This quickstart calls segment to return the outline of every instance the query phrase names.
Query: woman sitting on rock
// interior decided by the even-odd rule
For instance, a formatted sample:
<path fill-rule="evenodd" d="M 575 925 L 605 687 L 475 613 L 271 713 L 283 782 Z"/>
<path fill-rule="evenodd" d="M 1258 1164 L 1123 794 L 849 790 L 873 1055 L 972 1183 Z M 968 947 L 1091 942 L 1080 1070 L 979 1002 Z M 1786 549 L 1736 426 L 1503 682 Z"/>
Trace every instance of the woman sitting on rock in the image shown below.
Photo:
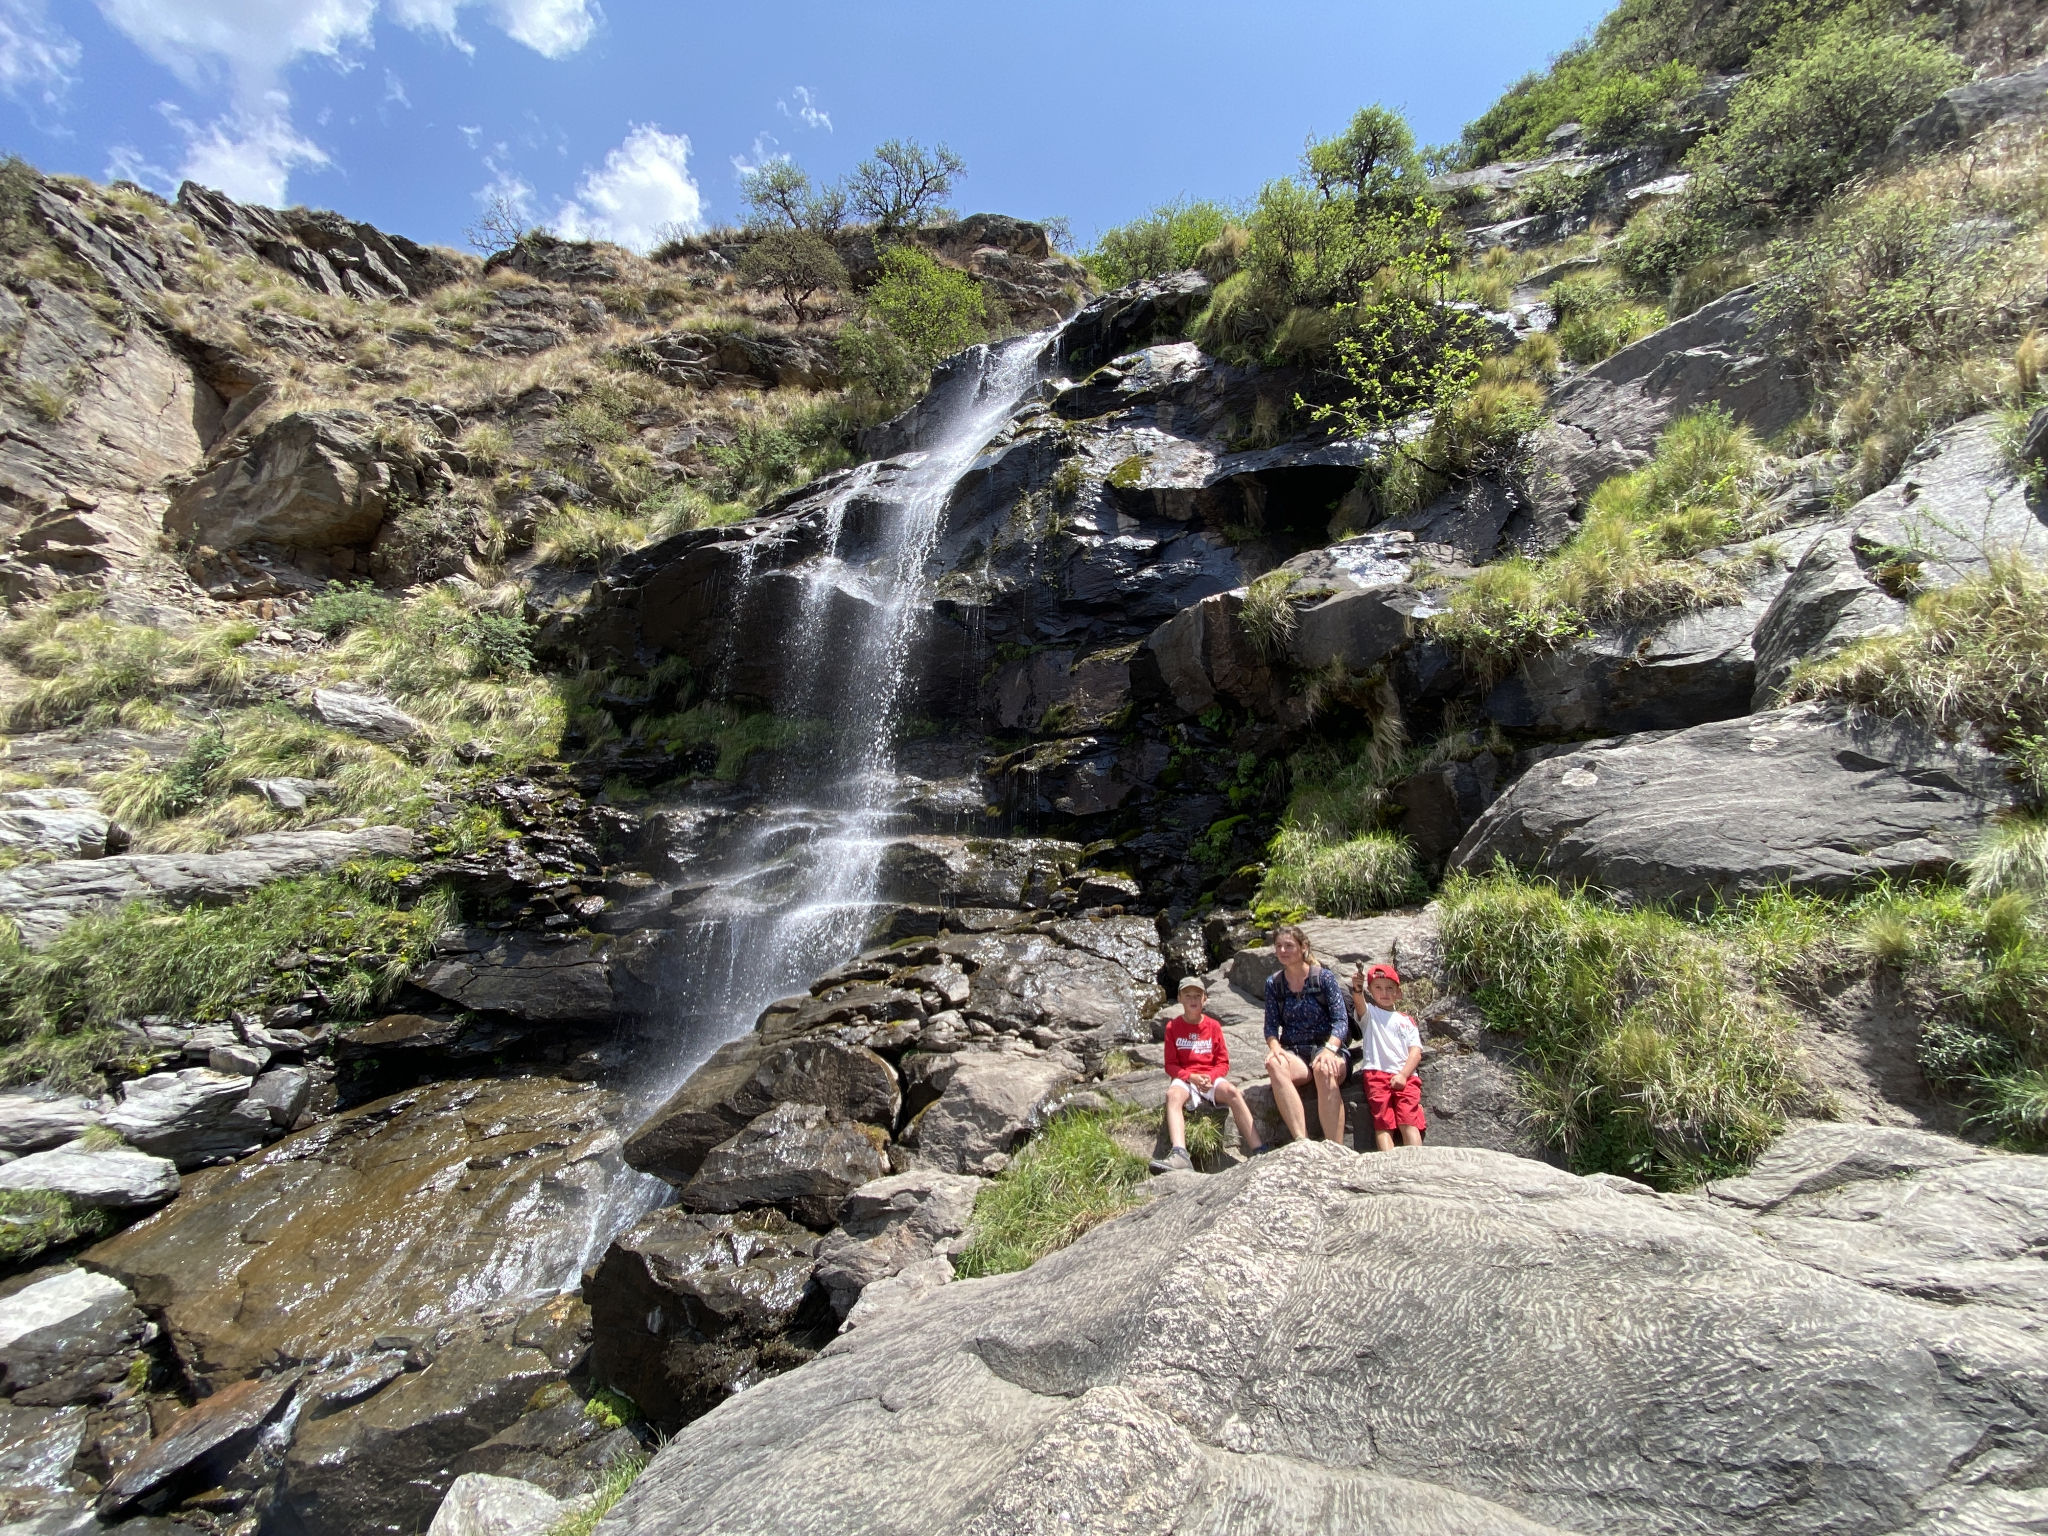
<path fill-rule="evenodd" d="M 1266 979 L 1265 1000 L 1266 1068 L 1278 1112 L 1294 1140 L 1306 1139 L 1305 1113 L 1299 1089 L 1314 1079 L 1320 1120 L 1326 1140 L 1342 1143 L 1346 1111 L 1340 1093 L 1350 1068 L 1345 1046 L 1351 1024 L 1337 976 L 1316 960 L 1304 930 L 1290 923 L 1274 930 L 1274 950 L 1281 967 Z"/>

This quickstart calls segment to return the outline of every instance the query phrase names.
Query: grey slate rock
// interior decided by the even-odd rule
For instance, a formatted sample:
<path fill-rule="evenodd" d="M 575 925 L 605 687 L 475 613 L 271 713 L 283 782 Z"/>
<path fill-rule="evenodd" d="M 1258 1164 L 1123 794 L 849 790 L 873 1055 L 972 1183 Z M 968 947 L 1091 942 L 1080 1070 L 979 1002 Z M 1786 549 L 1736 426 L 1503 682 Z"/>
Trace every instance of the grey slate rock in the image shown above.
<path fill-rule="evenodd" d="M 0 1190 L 43 1191 L 61 1194 L 81 1205 L 117 1209 L 137 1209 L 161 1204 L 175 1197 L 179 1188 L 178 1168 L 170 1159 L 121 1146 L 89 1151 L 76 1144 L 31 1154 L 0 1165 Z"/>
<path fill-rule="evenodd" d="M 1876 585 L 1858 557 L 1852 532 L 1845 526 L 1823 532 L 1802 557 L 1757 624 L 1753 642 L 1755 653 L 1753 707 L 1765 709 L 1778 701 L 1795 665 L 1803 659 L 1825 659 L 1853 641 L 1903 627 L 1906 606 Z"/>
<path fill-rule="evenodd" d="M 261 833 L 245 837 L 237 847 L 213 854 L 119 854 L 103 858 L 22 865 L 0 873 L 0 912 L 14 920 L 31 949 L 46 946 L 76 915 L 133 900 L 162 900 L 178 906 L 194 901 L 225 902 L 274 880 L 325 872 L 357 858 L 405 856 L 414 850 L 414 835 L 403 827 L 368 827 L 356 831 L 312 830 Z"/>
<path fill-rule="evenodd" d="M 762 1207 L 780 1208 L 814 1229 L 830 1228 L 844 1199 L 854 1188 L 882 1176 L 887 1169 L 878 1134 L 838 1118 L 821 1106 L 782 1102 L 756 1118 L 731 1139 L 712 1148 L 680 1195 L 681 1203 L 692 1210 L 726 1213 Z"/>
<path fill-rule="evenodd" d="M 638 1452 L 641 1444 L 629 1428 L 605 1428 L 605 1422 L 587 1413 L 585 1401 L 564 1386 L 545 1388 L 537 1400 L 545 1405 L 528 1409 L 515 1423 L 456 1459 L 457 1488 L 468 1474 L 479 1473 L 506 1479 L 520 1479 L 559 1500 L 572 1501 L 590 1494 L 612 1460 Z"/>
<path fill-rule="evenodd" d="M 418 735 L 425 727 L 389 700 L 380 696 L 333 689 L 315 689 L 310 698 L 314 716 L 324 724 L 380 742 L 397 743 Z"/>
<path fill-rule="evenodd" d="M 1495 1152 L 1429 1147 L 1369 1156 L 1308 1142 L 1174 1189 L 1018 1275 L 947 1285 L 838 1339 L 810 1365 L 752 1389 L 675 1437 L 602 1528 L 606 1536 L 743 1536 L 799 1528 L 853 1536 L 908 1529 L 1004 1536 L 1059 1529 L 1229 1530 L 1260 1536 L 1349 1528 L 1391 1533 L 1742 1530 L 1758 1534 L 2022 1530 L 2048 1512 L 2035 1472 L 2048 1457 L 2048 1346 L 2009 1311 L 1929 1306 L 1806 1263 L 1774 1241 L 1721 1221 L 1708 1201 L 1631 1191 Z M 1359 1284 L 1358 1255 L 1371 1255 L 1372 1284 Z"/>
<path fill-rule="evenodd" d="M 302 1371 L 295 1368 L 270 1377 L 244 1380 L 211 1394 L 180 1415 L 108 1484 L 97 1500 L 102 1518 L 115 1518 L 141 1500 L 209 1462 L 232 1463 L 262 1427 L 287 1406 Z"/>
<path fill-rule="evenodd" d="M 129 1289 L 111 1277 L 80 1269 L 67 1269 L 43 1278 L 0 1300 L 0 1390 L 20 1405 L 59 1406 L 89 1402 L 123 1380 L 138 1350 L 155 1337 L 155 1326 L 140 1312 Z"/>
<path fill-rule="evenodd" d="M 919 1169 L 873 1181 L 851 1192 L 838 1213 L 839 1225 L 824 1237 L 815 1274 L 839 1315 L 844 1318 L 868 1286 L 928 1260 L 963 1237 L 971 1223 L 975 1201 L 985 1181 L 969 1176 Z"/>
<path fill-rule="evenodd" d="M 267 1106 L 248 1102 L 253 1081 L 249 1074 L 217 1072 L 209 1068 L 190 1068 L 179 1071 L 153 1074 L 125 1084 L 122 1102 L 104 1116 L 104 1123 L 139 1149 L 174 1160 L 181 1169 L 193 1169 L 224 1158 L 240 1157 L 258 1149 L 276 1133 Z"/>
<path fill-rule="evenodd" d="M 1847 517 L 1860 555 L 1871 563 L 1891 556 L 1907 563 L 1918 586 L 1946 587 L 1986 569 L 1991 555 L 2012 551 L 2039 563 L 2048 557 L 2048 502 L 2037 505 L 2014 470 L 2001 442 L 1998 415 L 1986 412 L 1936 434 L 1915 450 L 1893 482 L 1854 505 Z"/>
<path fill-rule="evenodd" d="M 1567 736 L 1677 729 L 1749 713 L 1756 686 L 1756 658 L 1751 637 L 1767 607 L 1760 595 L 1747 602 L 1704 609 L 1660 624 L 1601 631 L 1534 658 L 1488 693 L 1482 705 L 1483 717 L 1509 729 Z"/>
<path fill-rule="evenodd" d="M 554 944 L 514 932 L 501 933 L 474 927 L 448 931 L 435 940 L 435 957 L 413 978 L 416 985 L 466 1010 L 503 1014 L 528 1023 L 595 1024 L 609 1021 L 616 1007 L 608 950 L 586 939 Z"/>
<path fill-rule="evenodd" d="M 1041 1126 L 1059 1091 L 1078 1078 L 1078 1062 L 1060 1052 L 1040 1055 L 990 1051 L 959 1053 L 940 1095 L 914 1123 L 919 1164 L 945 1172 L 993 1174 L 1007 1164 L 1009 1154 L 1026 1135 Z"/>
<path fill-rule="evenodd" d="M 1799 890 L 1831 891 L 1883 875 L 1901 879 L 1943 874 L 1953 868 L 2010 794 L 1999 759 L 1975 745 L 1943 743 L 1916 725 L 1806 705 L 1691 728 L 1595 743 L 1539 761 L 1486 811 L 1452 855 L 1451 867 L 1483 872 L 1500 856 L 1513 865 L 1646 901 L 1755 893 L 1783 884 Z"/>
<path fill-rule="evenodd" d="M 1928 110 L 1898 127 L 1886 149 L 1886 163 L 1896 163 L 1915 155 L 1935 152 L 1971 140 L 1998 123 L 2048 114 L 2048 62 L 2022 71 L 1966 83 L 1943 94 Z"/>
<path fill-rule="evenodd" d="M 533 1484 L 517 1478 L 468 1471 L 458 1476 L 449 1488 L 427 1529 L 427 1536 L 542 1536 L 571 1512 L 563 1503 Z"/>
<path fill-rule="evenodd" d="M 670 1207 L 651 1212 L 614 1240 L 584 1288 L 593 1319 L 592 1372 L 626 1393 L 656 1425 L 673 1425 L 716 1407 L 730 1392 L 759 1379 L 761 1349 L 804 1323 L 824 1303 L 810 1282 L 820 1238 L 775 1210 L 717 1216 Z"/>
<path fill-rule="evenodd" d="M 269 1115 L 272 1125 L 281 1131 L 288 1130 L 305 1110 L 310 1095 L 311 1079 L 305 1067 L 274 1067 L 256 1078 L 244 1103 L 250 1107 L 260 1107 Z"/>
<path fill-rule="evenodd" d="M 126 832 L 119 832 L 99 808 L 96 797 L 84 791 L 43 789 L 0 792 L 0 845 L 29 853 L 45 853 L 70 858 L 95 859 L 126 846 Z"/>
<path fill-rule="evenodd" d="M 78 1096 L 41 1097 L 30 1094 L 0 1092 L 0 1152 L 18 1154 L 46 1149 L 72 1140 L 98 1117 L 88 1101 Z"/>

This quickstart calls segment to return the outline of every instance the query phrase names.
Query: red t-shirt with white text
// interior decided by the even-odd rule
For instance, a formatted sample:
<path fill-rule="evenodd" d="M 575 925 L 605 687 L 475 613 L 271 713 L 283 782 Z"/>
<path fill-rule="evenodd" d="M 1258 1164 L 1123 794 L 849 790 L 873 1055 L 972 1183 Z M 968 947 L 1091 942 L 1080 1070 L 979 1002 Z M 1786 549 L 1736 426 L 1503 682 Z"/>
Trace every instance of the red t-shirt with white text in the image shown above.
<path fill-rule="evenodd" d="M 1184 1080 L 1192 1073 L 1202 1073 L 1214 1079 L 1227 1075 L 1229 1064 L 1228 1050 L 1219 1020 L 1205 1014 L 1197 1023 L 1190 1024 L 1183 1014 L 1175 1014 L 1165 1027 L 1165 1068 L 1170 1077 Z"/>

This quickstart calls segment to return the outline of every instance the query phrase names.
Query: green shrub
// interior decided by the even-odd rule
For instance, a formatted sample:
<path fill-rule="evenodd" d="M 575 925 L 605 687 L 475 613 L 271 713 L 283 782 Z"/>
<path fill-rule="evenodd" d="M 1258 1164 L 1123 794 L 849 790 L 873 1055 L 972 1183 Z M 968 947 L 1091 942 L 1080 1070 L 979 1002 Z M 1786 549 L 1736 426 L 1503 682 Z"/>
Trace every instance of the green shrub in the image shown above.
<path fill-rule="evenodd" d="M 230 1009 L 260 1009 L 293 1000 L 307 987 L 310 972 L 340 1015 L 358 1014 L 390 994 L 455 914 L 452 901 L 441 894 L 401 907 L 382 869 L 372 864 L 357 877 L 336 874 L 275 882 L 230 905 L 169 911 L 157 903 L 135 902 L 77 919 L 39 952 L 24 947 L 9 927 L 0 937 L 0 1082 L 44 1080 L 61 1089 L 92 1087 L 97 1071 L 131 1048 L 126 1037 L 108 1029 L 115 1021 L 156 1014 L 204 1020 L 225 1018 Z"/>
<path fill-rule="evenodd" d="M 1969 68 L 1939 44 L 1856 18 L 1835 22 L 1813 34 L 1805 47 L 1781 67 L 1758 72 L 1734 95 L 1726 125 L 1693 147 L 1688 164 L 1718 167 L 1727 178 L 1712 194 L 1728 198 L 1750 222 L 1762 224 L 1811 212 L 1835 189 L 1875 158 L 1897 126 L 1927 108 L 1942 92 L 1968 78 Z"/>
<path fill-rule="evenodd" d="M 774 229 L 761 234 L 744 252 L 737 273 L 743 282 L 778 293 L 789 307 L 795 322 L 801 325 L 811 317 L 807 306 L 814 293 L 845 288 L 849 276 L 834 247 L 822 236 L 808 229 Z"/>
<path fill-rule="evenodd" d="M 1590 272 L 1561 279 L 1551 287 L 1549 297 L 1556 315 L 1556 337 L 1562 353 L 1575 363 L 1590 366 L 1662 326 L 1667 318 L 1660 307 L 1640 302 L 1626 291 L 1614 273 L 1596 268 Z"/>
<path fill-rule="evenodd" d="M 893 246 L 882 251 L 879 277 L 863 296 L 861 322 L 842 329 L 838 341 L 842 364 L 849 376 L 885 401 L 905 401 L 923 387 L 934 364 L 986 338 L 993 318 L 987 296 L 977 279 L 909 246 Z"/>
<path fill-rule="evenodd" d="M 391 598 L 377 591 L 367 580 L 353 585 L 343 582 L 333 583 L 312 597 L 294 621 L 300 626 L 331 639 L 346 633 L 359 625 L 377 620 L 387 615 L 393 606 Z"/>
<path fill-rule="evenodd" d="M 954 1266 L 963 1278 L 993 1275 L 1024 1269 L 1134 1205 L 1147 1172 L 1145 1161 L 1121 1148 L 1110 1134 L 1110 1126 L 1130 1116 L 1116 1113 L 1070 1111 L 1053 1116 L 1041 1133 L 1016 1153 L 1008 1167 L 977 1197 L 969 1244 Z"/>
<path fill-rule="evenodd" d="M 1526 1093 L 1537 1128 L 1580 1172 L 1615 1171 L 1667 1189 L 1738 1171 L 1763 1148 L 1807 1097 L 1794 1072 L 1788 1013 L 1775 996 L 1752 990 L 1729 947 L 1712 933 L 1655 910 L 1627 910 L 1502 870 L 1482 878 L 1455 874 L 1441 892 L 1446 959 L 1497 1028 L 1518 1034 L 1533 1066 Z"/>
<path fill-rule="evenodd" d="M 1673 59 L 1646 73 L 1618 71 L 1587 88 L 1578 106 L 1578 116 L 1593 147 L 1608 148 L 1639 141 L 1668 115 L 1673 106 L 1699 89 L 1700 72 L 1690 65 Z"/>
<path fill-rule="evenodd" d="M 1182 200 L 1156 207 L 1150 214 L 1101 233 L 1093 249 L 1081 258 L 1098 280 L 1110 288 L 1195 267 L 1205 248 L 1222 236 L 1235 220 L 1232 210 L 1215 202 Z"/>

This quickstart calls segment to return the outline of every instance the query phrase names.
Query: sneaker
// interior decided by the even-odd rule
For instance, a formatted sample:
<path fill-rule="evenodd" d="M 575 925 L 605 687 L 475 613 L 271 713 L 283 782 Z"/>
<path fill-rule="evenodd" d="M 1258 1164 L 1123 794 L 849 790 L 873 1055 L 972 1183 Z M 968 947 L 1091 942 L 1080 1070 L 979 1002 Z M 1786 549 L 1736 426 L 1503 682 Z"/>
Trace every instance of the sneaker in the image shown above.
<path fill-rule="evenodd" d="M 1272 1143 L 1262 1143 L 1257 1146 L 1249 1149 L 1245 1156 L 1249 1157 L 1261 1155 L 1275 1150 Z"/>
<path fill-rule="evenodd" d="M 1175 1146 L 1163 1157 L 1152 1159 L 1149 1166 L 1153 1173 L 1160 1174 L 1176 1171 L 1187 1171 L 1192 1169 L 1192 1160 L 1184 1146 Z"/>

